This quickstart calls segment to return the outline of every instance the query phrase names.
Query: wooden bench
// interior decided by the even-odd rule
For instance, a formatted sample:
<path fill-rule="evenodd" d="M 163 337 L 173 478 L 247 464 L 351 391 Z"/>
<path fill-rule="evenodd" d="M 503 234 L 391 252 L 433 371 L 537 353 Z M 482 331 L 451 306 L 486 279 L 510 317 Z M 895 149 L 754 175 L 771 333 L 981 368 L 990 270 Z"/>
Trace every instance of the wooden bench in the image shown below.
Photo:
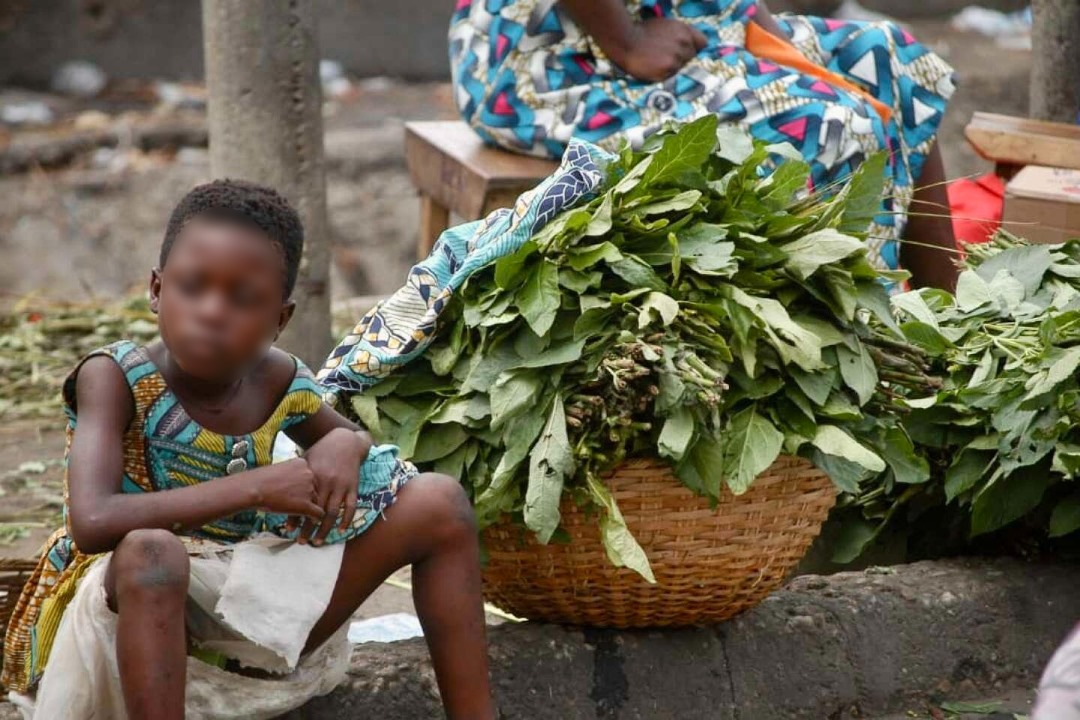
<path fill-rule="evenodd" d="M 976 112 L 964 132 L 969 143 L 981 157 L 995 163 L 997 174 L 1008 180 L 1025 165 L 1038 165 L 1071 169 L 1080 169 L 1080 127 L 1067 124 L 1046 122 L 989 113 Z"/>
<path fill-rule="evenodd" d="M 414 122 L 406 124 L 405 152 L 407 165 L 412 181 L 420 196 L 420 232 L 417 250 L 419 260 L 427 257 L 440 234 L 449 227 L 451 212 L 465 221 L 478 220 L 497 208 L 511 206 L 519 195 L 550 175 L 559 165 L 555 162 L 518 155 L 488 147 L 464 122 Z"/>

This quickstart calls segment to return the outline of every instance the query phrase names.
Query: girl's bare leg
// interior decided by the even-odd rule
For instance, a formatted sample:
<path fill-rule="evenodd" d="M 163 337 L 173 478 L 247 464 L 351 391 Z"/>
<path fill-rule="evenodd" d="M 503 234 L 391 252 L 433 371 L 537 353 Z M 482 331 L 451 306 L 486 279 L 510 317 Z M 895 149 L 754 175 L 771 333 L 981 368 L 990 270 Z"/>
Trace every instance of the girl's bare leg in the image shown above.
<path fill-rule="evenodd" d="M 958 272 L 955 262 L 957 256 L 947 193 L 945 169 L 939 148 L 936 144 L 928 155 L 910 207 L 910 215 L 904 239 L 901 243 L 901 265 L 912 274 L 911 282 L 914 287 L 933 287 L 954 291 Z"/>
<path fill-rule="evenodd" d="M 117 637 L 117 655 L 122 689 L 129 720 L 182 720 L 185 712 L 186 655 L 185 607 L 189 581 L 189 563 L 186 551 L 177 537 L 165 530 L 146 529 L 131 532 L 120 542 L 109 561 L 104 584 L 110 606 L 118 614 Z"/>
<path fill-rule="evenodd" d="M 306 650 L 315 649 L 341 627 L 368 596 L 394 571 L 411 563 L 413 569 L 414 599 L 427 641 L 446 713 L 450 720 L 492 720 L 496 717 L 490 690 L 477 532 L 470 504 L 458 482 L 446 476 L 429 474 L 416 477 L 400 490 L 396 502 L 372 528 L 346 545 L 342 567 L 328 608 L 313 629 Z"/>

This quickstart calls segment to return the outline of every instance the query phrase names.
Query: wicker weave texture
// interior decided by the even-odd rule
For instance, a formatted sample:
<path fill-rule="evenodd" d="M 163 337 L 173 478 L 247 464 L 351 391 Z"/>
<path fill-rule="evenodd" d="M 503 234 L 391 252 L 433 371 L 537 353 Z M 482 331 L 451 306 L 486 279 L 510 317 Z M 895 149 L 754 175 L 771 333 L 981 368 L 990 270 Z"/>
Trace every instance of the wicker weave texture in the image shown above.
<path fill-rule="evenodd" d="M 756 479 L 748 493 L 735 497 L 726 491 L 717 508 L 682 485 L 664 463 L 646 460 L 629 462 L 618 469 L 608 482 L 628 525 L 648 556 L 658 584 L 650 585 L 630 570 L 612 567 L 600 542 L 597 517 L 587 515 L 566 499 L 562 506 L 562 526 L 572 538 L 572 543 L 541 546 L 528 531 L 507 522 L 490 527 L 482 534 L 489 559 L 484 571 L 484 594 L 491 603 L 516 616 L 555 623 L 601 627 L 632 628 L 693 626 L 723 621 L 754 606 L 778 587 L 804 556 L 837 499 L 834 485 L 825 474 L 801 458 L 783 457 Z"/>

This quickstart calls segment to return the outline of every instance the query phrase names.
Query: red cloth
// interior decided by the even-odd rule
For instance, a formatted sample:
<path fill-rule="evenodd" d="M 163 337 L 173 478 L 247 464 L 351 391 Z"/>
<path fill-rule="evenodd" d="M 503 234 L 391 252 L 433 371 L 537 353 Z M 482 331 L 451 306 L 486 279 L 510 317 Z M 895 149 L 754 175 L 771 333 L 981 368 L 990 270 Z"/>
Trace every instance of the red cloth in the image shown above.
<path fill-rule="evenodd" d="M 963 178 L 950 183 L 947 188 L 954 232 L 958 244 L 986 242 L 1000 228 L 1002 219 L 1005 189 L 1005 182 L 992 172 L 976 179 Z"/>

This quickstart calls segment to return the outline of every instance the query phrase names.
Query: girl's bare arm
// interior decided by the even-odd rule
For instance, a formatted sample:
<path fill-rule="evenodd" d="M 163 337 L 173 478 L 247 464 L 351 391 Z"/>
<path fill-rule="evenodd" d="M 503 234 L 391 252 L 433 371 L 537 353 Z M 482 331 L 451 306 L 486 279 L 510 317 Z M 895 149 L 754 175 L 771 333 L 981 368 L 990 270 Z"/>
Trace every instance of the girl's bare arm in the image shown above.
<path fill-rule="evenodd" d="M 121 487 L 124 471 L 123 435 L 132 417 L 133 410 L 127 383 L 120 368 L 109 358 L 90 358 L 80 369 L 76 385 L 78 420 L 68 460 L 70 531 L 77 547 L 86 554 L 110 551 L 132 530 L 148 528 L 168 529 L 174 531 L 197 527 L 244 510 L 264 507 L 278 512 L 322 518 L 322 508 L 312 502 L 315 480 L 304 459 L 266 467 L 183 488 L 144 493 L 122 493 Z"/>

